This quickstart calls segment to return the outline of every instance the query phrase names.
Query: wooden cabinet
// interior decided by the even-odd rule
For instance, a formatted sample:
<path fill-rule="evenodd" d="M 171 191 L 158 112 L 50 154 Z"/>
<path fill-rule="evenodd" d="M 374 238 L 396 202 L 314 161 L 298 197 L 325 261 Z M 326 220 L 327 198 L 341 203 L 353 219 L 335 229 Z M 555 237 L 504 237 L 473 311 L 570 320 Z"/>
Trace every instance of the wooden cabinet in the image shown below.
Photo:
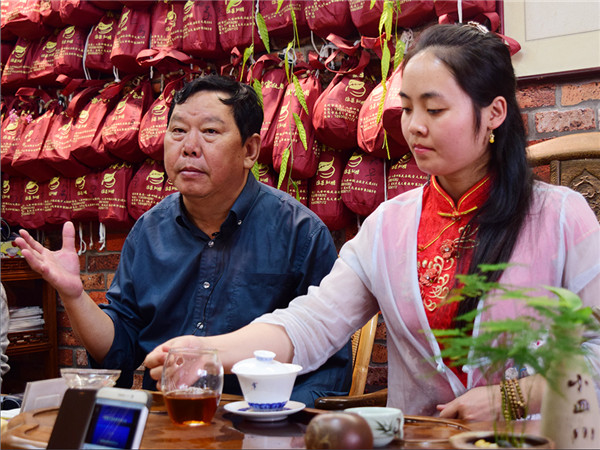
<path fill-rule="evenodd" d="M 22 258 L 2 258 L 0 279 L 6 290 L 9 308 L 16 307 L 41 306 L 43 310 L 44 325 L 42 329 L 9 333 L 10 342 L 7 351 L 10 370 L 3 378 L 2 387 L 2 393 L 15 393 L 24 392 L 26 382 L 43 379 L 59 377 L 56 314 L 56 291 L 35 272 L 30 269 L 26 261 Z"/>

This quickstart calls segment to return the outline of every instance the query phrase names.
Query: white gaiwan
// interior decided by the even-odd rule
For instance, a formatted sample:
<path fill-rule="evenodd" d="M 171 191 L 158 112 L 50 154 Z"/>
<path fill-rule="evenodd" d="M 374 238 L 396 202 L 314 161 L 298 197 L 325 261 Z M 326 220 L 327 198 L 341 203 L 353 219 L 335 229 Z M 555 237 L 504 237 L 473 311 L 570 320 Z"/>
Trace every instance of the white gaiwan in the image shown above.
<path fill-rule="evenodd" d="M 262 411 L 275 411 L 283 409 L 290 397 L 294 384 L 296 376 L 302 367 L 298 365 L 278 362 L 274 360 L 275 353 L 264 350 L 258 350 L 254 352 L 254 357 L 237 362 L 231 370 L 238 378 L 242 391 L 245 400 L 252 409 Z"/>

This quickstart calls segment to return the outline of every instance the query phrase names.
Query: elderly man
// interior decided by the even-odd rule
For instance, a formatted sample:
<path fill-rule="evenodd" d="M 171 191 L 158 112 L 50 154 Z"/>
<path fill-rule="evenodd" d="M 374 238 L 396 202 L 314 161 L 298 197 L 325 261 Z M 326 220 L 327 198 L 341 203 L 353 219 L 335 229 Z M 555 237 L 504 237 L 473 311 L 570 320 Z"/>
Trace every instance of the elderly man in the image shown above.
<path fill-rule="evenodd" d="M 318 285 L 331 268 L 337 256 L 330 233 L 314 214 L 287 194 L 257 182 L 249 173 L 259 154 L 263 114 L 259 99 L 250 87 L 227 78 L 212 75 L 195 79 L 174 96 L 164 143 L 164 162 L 167 173 L 179 192 L 169 196 L 139 218 L 125 241 L 114 280 L 106 295 L 109 304 L 98 307 L 82 288 L 73 223 L 66 223 L 63 230 L 63 248 L 55 252 L 45 249 L 24 230 L 16 241 L 28 263 L 56 288 L 64 304 L 74 330 L 88 351 L 92 365 L 123 370 L 118 386 L 131 386 L 133 372 L 153 348 L 173 337 L 190 334 L 207 336 L 234 331 L 264 313 L 285 307 L 295 297 L 306 292 L 310 285 Z M 350 350 L 348 344 L 319 369 L 298 379 L 291 398 L 311 406 L 317 396 L 347 391 L 350 380 Z M 239 393 L 238 381 L 227 374 L 224 392 Z M 143 387 L 152 390 L 156 384 L 145 372 Z"/>

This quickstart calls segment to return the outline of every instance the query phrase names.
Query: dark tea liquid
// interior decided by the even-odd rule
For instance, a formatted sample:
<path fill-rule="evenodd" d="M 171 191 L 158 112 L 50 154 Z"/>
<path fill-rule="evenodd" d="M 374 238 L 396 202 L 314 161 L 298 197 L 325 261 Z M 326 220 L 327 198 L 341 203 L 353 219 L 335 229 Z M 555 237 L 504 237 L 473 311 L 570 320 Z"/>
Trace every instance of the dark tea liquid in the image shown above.
<path fill-rule="evenodd" d="M 213 392 L 204 392 L 200 393 L 185 391 L 173 391 L 164 396 L 165 403 L 169 416 L 174 423 L 178 425 L 195 426 L 210 424 L 218 405 L 218 395 Z"/>

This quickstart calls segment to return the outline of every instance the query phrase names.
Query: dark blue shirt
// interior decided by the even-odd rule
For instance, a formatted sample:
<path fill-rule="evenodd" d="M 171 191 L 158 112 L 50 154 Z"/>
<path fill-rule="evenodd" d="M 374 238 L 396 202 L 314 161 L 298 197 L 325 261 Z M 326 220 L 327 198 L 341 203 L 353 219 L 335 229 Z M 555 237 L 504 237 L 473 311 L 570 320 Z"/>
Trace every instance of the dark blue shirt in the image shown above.
<path fill-rule="evenodd" d="M 258 182 L 251 175 L 216 236 L 208 236 L 194 225 L 187 216 L 179 193 L 170 195 L 139 218 L 129 234 L 122 250 L 121 259 L 112 284 L 106 295 L 109 305 L 100 305 L 115 323 L 115 335 L 113 343 L 101 366 L 122 369 L 118 386 L 131 387 L 133 372 L 156 346 L 174 337 L 189 334 L 204 336 L 227 333 L 238 329 L 264 313 L 285 307 L 297 296 L 305 293 L 310 285 L 317 285 L 330 270 L 337 256 L 333 241 L 327 228 L 314 213 L 287 194 Z M 348 392 L 351 376 L 351 348 L 347 345 L 317 371 L 298 378 L 292 399 L 311 405 L 317 396 Z M 225 392 L 240 393 L 235 375 L 226 375 Z M 156 384 L 145 371 L 143 385 L 144 389 L 155 389 Z"/>

